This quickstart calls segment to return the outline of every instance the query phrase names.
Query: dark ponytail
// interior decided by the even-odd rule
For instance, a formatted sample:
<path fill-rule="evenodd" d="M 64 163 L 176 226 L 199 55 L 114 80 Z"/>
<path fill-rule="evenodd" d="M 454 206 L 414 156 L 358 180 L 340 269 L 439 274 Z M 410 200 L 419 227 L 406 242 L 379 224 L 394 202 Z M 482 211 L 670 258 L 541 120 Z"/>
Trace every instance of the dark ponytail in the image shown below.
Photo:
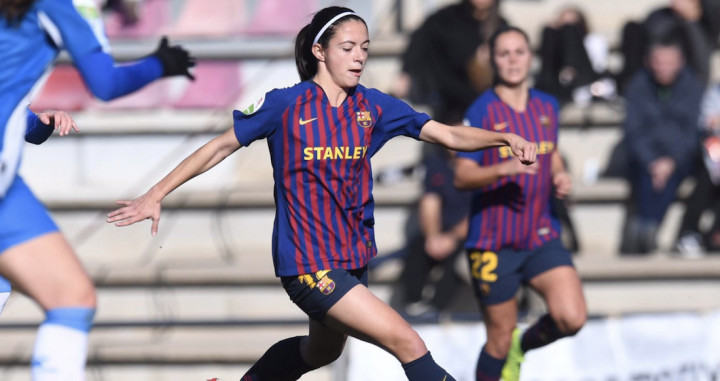
<path fill-rule="evenodd" d="M 348 8 L 335 6 L 331 6 L 323 9 L 316 13 L 310 23 L 301 29 L 296 38 L 295 43 L 295 57 L 296 65 L 301 81 L 305 81 L 310 79 L 316 75 L 318 70 L 318 63 L 317 59 L 312 53 L 312 48 L 313 42 L 316 36 L 327 23 L 339 14 L 347 12 L 355 12 Z M 340 23 L 349 20 L 358 20 L 365 24 L 365 21 L 359 16 L 352 14 L 343 17 L 337 20 L 323 32 L 318 41 L 323 48 L 327 48 L 329 40 L 334 36 L 336 28 Z"/>
<path fill-rule="evenodd" d="M 0 0 L 0 12 L 6 20 L 9 25 L 15 25 L 19 24 L 22 19 L 32 6 L 35 0 Z"/>

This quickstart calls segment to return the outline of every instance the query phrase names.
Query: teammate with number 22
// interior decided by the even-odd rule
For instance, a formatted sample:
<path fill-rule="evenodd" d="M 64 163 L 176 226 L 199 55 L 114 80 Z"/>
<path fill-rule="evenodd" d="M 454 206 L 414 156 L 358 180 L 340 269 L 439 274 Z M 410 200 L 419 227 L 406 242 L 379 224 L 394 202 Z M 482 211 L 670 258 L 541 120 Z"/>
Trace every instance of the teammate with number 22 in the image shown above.
<path fill-rule="evenodd" d="M 490 39 L 490 54 L 496 78 L 494 87 L 482 94 L 466 111 L 466 123 L 488 130 L 512 132 L 524 137 L 537 145 L 537 161 L 530 166 L 519 165 L 512 152 L 504 147 L 471 153 L 460 152 L 456 161 L 455 184 L 458 188 L 475 191 L 472 198 L 468 236 L 466 243 L 474 290 L 480 305 L 488 337 L 477 362 L 476 377 L 478 381 L 500 380 L 517 381 L 525 352 L 548 344 L 560 338 L 576 334 L 586 321 L 586 309 L 580 281 L 573 265 L 570 253 L 561 243 L 559 221 L 551 215 L 550 204 L 553 187 L 561 199 L 571 190 L 571 179 L 557 150 L 558 104 L 552 96 L 528 87 L 528 78 L 532 57 L 527 35 L 519 28 L 505 27 L 498 30 Z M 528 283 L 545 299 L 549 312 L 522 334 L 517 328 L 517 306 L 515 295 L 521 283 Z"/>
<path fill-rule="evenodd" d="M 135 200 L 118 202 L 124 206 L 108 214 L 108 221 L 122 227 L 150 218 L 152 235 L 157 232 L 162 200 L 173 190 L 191 178 L 208 170 L 241 147 L 261 138 L 267 139 L 274 171 L 276 215 L 272 237 L 272 252 L 276 274 L 290 297 L 309 317 L 309 334 L 278 341 L 243 376 L 242 381 L 273 381 L 296 380 L 303 374 L 332 362 L 341 354 L 348 335 L 373 343 L 393 354 L 401 363 L 409 381 L 450 381 L 455 379 L 433 360 L 422 339 L 402 317 L 367 289 L 367 263 L 377 252 L 374 237 L 371 158 L 390 138 L 403 135 L 465 152 L 506 145 L 523 163 L 534 163 L 536 147 L 515 134 L 491 132 L 469 127 L 453 127 L 433 121 L 425 114 L 416 112 L 399 100 L 359 84 L 362 72 L 367 62 L 370 42 L 365 20 L 346 7 L 328 7 L 319 11 L 297 35 L 295 57 L 301 82 L 289 88 L 272 90 L 245 112 L 234 111 L 234 126 L 193 153 L 146 193 Z"/>

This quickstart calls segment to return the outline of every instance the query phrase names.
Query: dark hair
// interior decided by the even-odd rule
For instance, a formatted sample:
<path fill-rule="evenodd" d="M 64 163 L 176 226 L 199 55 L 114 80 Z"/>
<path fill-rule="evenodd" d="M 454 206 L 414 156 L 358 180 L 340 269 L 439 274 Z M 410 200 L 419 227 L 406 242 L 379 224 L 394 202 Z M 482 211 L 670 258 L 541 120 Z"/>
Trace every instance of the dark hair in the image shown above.
<path fill-rule="evenodd" d="M 497 66 L 494 58 L 497 40 L 503 34 L 512 32 L 516 32 L 522 35 L 529 46 L 530 44 L 530 40 L 526 32 L 519 27 L 511 26 L 502 26 L 496 30 L 490 38 L 488 43 L 489 47 L 490 62 L 493 70 L 493 86 L 501 83 L 501 79 L 498 74 Z"/>
<path fill-rule="evenodd" d="M 347 12 L 355 12 L 348 8 L 335 6 L 331 6 L 323 9 L 317 12 L 310 23 L 301 29 L 296 38 L 295 45 L 295 58 L 297 70 L 302 81 L 305 81 L 313 77 L 318 72 L 318 63 L 317 59 L 312 53 L 312 49 L 313 41 L 322 28 L 331 20 L 339 14 Z M 338 19 L 323 32 L 318 41 L 323 48 L 327 48 L 329 40 L 334 36 L 337 26 L 341 23 L 348 20 L 358 20 L 365 24 L 364 20 L 355 14 L 351 14 Z"/>
<path fill-rule="evenodd" d="M 22 19 L 32 6 L 36 0 L 0 0 L 0 12 L 5 19 L 6 19 L 8 24 L 13 25 L 17 25 Z"/>
<path fill-rule="evenodd" d="M 680 52 L 684 59 L 688 56 L 683 47 L 682 41 L 679 37 L 673 36 L 665 36 L 662 37 L 650 39 L 646 49 L 645 54 L 646 60 L 657 48 L 675 48 Z"/>

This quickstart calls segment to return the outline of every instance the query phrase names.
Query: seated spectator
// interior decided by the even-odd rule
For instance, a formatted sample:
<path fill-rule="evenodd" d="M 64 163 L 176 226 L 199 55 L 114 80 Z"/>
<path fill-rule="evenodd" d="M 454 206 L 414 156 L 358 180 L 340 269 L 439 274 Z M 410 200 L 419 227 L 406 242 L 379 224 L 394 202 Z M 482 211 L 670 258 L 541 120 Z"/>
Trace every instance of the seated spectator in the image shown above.
<path fill-rule="evenodd" d="M 498 27 L 508 23 L 499 15 L 499 0 L 461 0 L 460 2 L 441 9 L 428 17 L 422 25 L 412 34 L 407 48 L 402 57 L 402 73 L 396 83 L 393 95 L 407 99 L 414 103 L 430 106 L 433 119 L 446 124 L 457 125 L 462 123 L 463 116 L 467 108 L 479 94 L 491 85 L 492 76 L 487 45 L 488 39 Z"/>
<path fill-rule="evenodd" d="M 608 44 L 605 38 L 598 34 L 590 32 L 585 16 L 579 8 L 573 6 L 564 8 L 558 15 L 556 19 L 547 25 L 542 32 L 539 56 L 541 67 L 536 79 L 535 87 L 556 96 L 561 103 L 571 101 L 583 105 L 588 104 L 593 98 L 610 99 L 615 97 L 615 84 L 607 72 L 607 66 L 609 50 Z"/>
<path fill-rule="evenodd" d="M 403 270 L 397 282 L 391 304 L 399 312 L 417 316 L 426 313 L 443 311 L 452 302 L 455 292 L 462 281 L 455 271 L 455 263 L 463 248 L 464 239 L 467 232 L 467 216 L 469 208 L 469 193 L 457 190 L 453 184 L 454 152 L 438 146 L 427 145 L 424 150 L 423 165 L 425 169 L 424 190 L 416 211 L 410 215 Z M 431 271 L 436 268 L 441 268 L 441 275 L 434 281 L 430 280 Z"/>
<path fill-rule="evenodd" d="M 703 84 L 686 65 L 680 44 L 675 41 L 659 41 L 650 46 L 647 61 L 647 68 L 636 73 L 628 84 L 626 95 L 626 119 L 624 123 L 624 142 L 628 161 L 628 172 L 631 189 L 632 204 L 622 238 L 621 253 L 647 253 L 656 249 L 656 234 L 666 212 L 675 197 L 677 189 L 684 178 L 693 172 L 699 139 L 697 124 L 703 92 Z"/>
<path fill-rule="evenodd" d="M 702 161 L 697 167 L 695 187 L 686 204 L 686 208 L 674 249 L 678 254 L 688 257 L 697 257 L 702 255 L 704 251 L 717 251 L 720 247 L 720 142 L 720 84 L 716 84 L 707 91 L 703 100 L 702 113 L 700 120 L 700 127 L 703 138 L 703 143 L 699 150 L 702 154 Z M 710 208 L 714 214 L 714 221 L 710 229 L 701 230 L 700 221 L 703 213 Z"/>
<path fill-rule="evenodd" d="M 144 0 L 106 0 L 102 6 L 103 11 L 111 11 L 116 13 L 119 15 L 123 25 L 127 26 L 136 24 L 139 20 L 140 16 L 140 3 Z"/>
<path fill-rule="evenodd" d="M 626 86 L 633 74 L 643 66 L 643 59 L 649 42 L 671 38 L 678 38 L 681 45 L 688 64 L 700 79 L 707 83 L 709 77 L 710 57 L 713 50 L 717 45 L 718 36 L 720 32 L 720 3 L 716 0 L 670 0 L 670 4 L 666 7 L 660 8 L 650 13 L 643 23 L 629 22 L 624 26 L 622 34 L 621 50 L 624 60 L 624 66 L 618 76 L 618 84 L 621 90 Z"/>

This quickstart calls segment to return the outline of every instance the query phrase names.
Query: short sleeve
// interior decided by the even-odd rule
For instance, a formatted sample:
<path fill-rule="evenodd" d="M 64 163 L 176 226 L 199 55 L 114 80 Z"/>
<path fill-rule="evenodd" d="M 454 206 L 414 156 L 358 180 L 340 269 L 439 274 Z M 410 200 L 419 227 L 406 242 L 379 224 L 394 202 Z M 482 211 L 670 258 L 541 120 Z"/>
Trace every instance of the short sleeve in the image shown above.
<path fill-rule="evenodd" d="M 378 106 L 379 120 L 376 127 L 381 133 L 381 140 L 380 145 L 394 137 L 402 135 L 417 139 L 419 138 L 422 127 L 431 119 L 429 115 L 416 111 L 404 102 L 396 98 L 377 91 L 373 91 L 373 102 Z"/>
<path fill-rule="evenodd" d="M 282 107 L 282 102 L 279 102 L 276 91 L 269 92 L 242 111 L 236 110 L 233 111 L 233 126 L 236 137 L 241 145 L 248 147 L 253 141 L 265 138 L 271 135 L 280 123 L 283 112 Z"/>

